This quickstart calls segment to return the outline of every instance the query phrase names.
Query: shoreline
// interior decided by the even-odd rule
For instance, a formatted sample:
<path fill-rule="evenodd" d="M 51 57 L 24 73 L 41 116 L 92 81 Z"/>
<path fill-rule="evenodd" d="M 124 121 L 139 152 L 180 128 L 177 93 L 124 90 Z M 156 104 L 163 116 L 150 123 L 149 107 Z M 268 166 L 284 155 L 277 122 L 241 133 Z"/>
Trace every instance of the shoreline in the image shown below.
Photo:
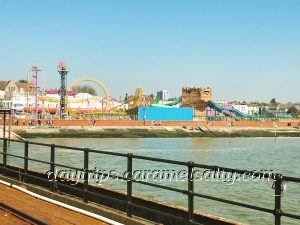
<path fill-rule="evenodd" d="M 247 137 L 300 137 L 300 129 L 298 128 L 287 127 L 275 128 L 247 127 L 191 127 L 187 126 L 181 127 L 157 127 L 149 126 L 139 127 L 141 126 L 134 127 L 114 126 L 116 127 L 108 126 L 106 127 L 72 126 L 66 127 L 12 127 L 12 131 L 24 138 L 98 138 L 176 138 L 193 137 L 197 138 L 202 137 L 220 138 Z"/>

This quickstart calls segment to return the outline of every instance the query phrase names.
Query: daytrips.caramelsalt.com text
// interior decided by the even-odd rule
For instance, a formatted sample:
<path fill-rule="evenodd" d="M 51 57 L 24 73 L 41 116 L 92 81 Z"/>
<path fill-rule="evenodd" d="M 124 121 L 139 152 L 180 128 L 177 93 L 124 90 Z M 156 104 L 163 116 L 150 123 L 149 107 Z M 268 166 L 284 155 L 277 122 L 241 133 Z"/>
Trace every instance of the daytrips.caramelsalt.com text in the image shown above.
<path fill-rule="evenodd" d="M 104 169 L 100 170 L 96 168 L 93 170 L 89 170 L 87 171 L 83 169 L 79 170 L 60 170 L 56 169 L 53 171 L 47 171 L 46 173 L 48 180 L 53 181 L 69 182 L 73 185 L 83 181 L 86 175 L 89 182 L 91 182 L 100 185 L 108 181 L 117 182 L 122 182 L 126 181 L 130 179 L 137 181 L 150 182 L 186 182 L 189 178 L 189 173 L 185 170 L 154 169 L 152 170 L 135 170 L 131 173 L 128 171 L 120 172 L 116 170 L 108 170 Z M 227 185 L 231 185 L 237 182 L 255 182 L 259 181 L 266 182 L 273 182 L 276 178 L 276 174 L 271 170 L 262 170 L 256 171 L 256 170 L 240 173 L 233 171 L 228 172 L 228 171 L 218 169 L 214 170 L 203 170 L 193 169 L 191 175 L 190 179 L 196 182 L 202 181 L 211 182 L 223 182 L 227 184 Z"/>

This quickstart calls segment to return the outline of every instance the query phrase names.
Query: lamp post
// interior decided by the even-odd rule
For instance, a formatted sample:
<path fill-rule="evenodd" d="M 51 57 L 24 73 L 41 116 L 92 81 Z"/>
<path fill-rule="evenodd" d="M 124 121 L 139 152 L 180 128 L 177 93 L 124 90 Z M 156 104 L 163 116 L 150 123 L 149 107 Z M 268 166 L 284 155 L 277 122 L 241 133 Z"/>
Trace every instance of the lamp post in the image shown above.
<path fill-rule="evenodd" d="M 143 111 L 145 112 L 143 112 L 144 126 L 146 125 L 146 107 L 144 105 Z"/>
<path fill-rule="evenodd" d="M 146 125 L 146 100 L 144 95 L 143 97 L 143 101 L 144 107 L 143 108 L 143 112 L 144 126 Z"/>
<path fill-rule="evenodd" d="M 33 78 L 33 84 L 35 87 L 34 91 L 35 93 L 35 119 L 38 119 L 38 94 L 39 90 L 38 83 L 38 72 L 43 71 L 37 66 L 32 66 Z M 27 85 L 28 87 L 28 84 Z"/>
<path fill-rule="evenodd" d="M 277 139 L 277 127 L 278 127 L 276 123 L 274 121 L 273 124 L 273 128 L 275 128 L 275 134 L 274 132 L 275 139 L 275 143 Z"/>

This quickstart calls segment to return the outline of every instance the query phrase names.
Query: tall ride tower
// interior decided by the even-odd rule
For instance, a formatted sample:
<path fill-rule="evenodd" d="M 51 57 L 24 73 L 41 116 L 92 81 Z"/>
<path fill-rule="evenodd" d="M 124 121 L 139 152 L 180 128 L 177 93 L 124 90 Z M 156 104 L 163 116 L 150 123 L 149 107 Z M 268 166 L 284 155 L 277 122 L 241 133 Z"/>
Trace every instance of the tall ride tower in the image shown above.
<path fill-rule="evenodd" d="M 66 114 L 66 81 L 67 75 L 69 71 L 69 69 L 64 61 L 59 61 L 57 66 L 57 70 L 59 73 L 61 77 L 60 97 L 60 118 L 63 119 L 65 118 Z"/>

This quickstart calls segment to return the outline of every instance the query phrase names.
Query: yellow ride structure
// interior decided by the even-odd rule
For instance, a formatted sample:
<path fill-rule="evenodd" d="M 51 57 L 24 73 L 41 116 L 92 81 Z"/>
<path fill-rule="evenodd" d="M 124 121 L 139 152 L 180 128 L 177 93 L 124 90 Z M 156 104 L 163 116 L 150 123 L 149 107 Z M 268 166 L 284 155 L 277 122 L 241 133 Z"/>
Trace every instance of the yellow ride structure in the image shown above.
<path fill-rule="evenodd" d="M 88 77 L 84 77 L 75 80 L 67 87 L 67 91 L 71 91 L 73 87 L 77 86 L 79 83 L 84 82 L 91 82 L 95 84 L 103 91 L 106 98 L 106 102 L 103 101 L 103 99 L 101 99 L 98 97 L 94 96 L 93 99 L 104 102 L 105 103 L 103 111 L 106 112 L 110 107 L 110 97 L 109 93 L 106 88 L 102 83 L 97 80 L 93 78 Z M 69 108 L 67 103 L 67 109 L 69 113 L 72 117 L 76 116 L 76 110 L 71 110 L 70 107 Z"/>
<path fill-rule="evenodd" d="M 102 100 L 104 99 L 97 96 L 93 96 L 92 99 L 99 101 L 101 101 L 105 103 L 103 106 L 104 106 L 104 112 L 108 110 L 109 110 L 110 102 L 110 97 L 109 93 L 106 88 L 102 83 L 97 80 L 93 78 L 88 77 L 84 77 L 73 81 L 67 88 L 67 91 L 71 91 L 73 87 L 74 87 L 80 83 L 83 82 L 91 82 L 97 85 L 104 93 L 106 100 L 107 101 Z M 72 99 L 67 96 L 66 100 L 67 110 L 70 116 L 73 117 L 77 117 L 76 114 L 77 114 L 76 109 L 72 109 L 69 107 L 70 103 L 82 103 L 86 100 L 80 99 L 82 100 L 78 100 Z M 55 98 L 46 96 L 39 96 L 38 99 L 40 101 L 45 101 L 59 103 L 59 98 Z"/>
<path fill-rule="evenodd" d="M 71 82 L 71 84 L 67 86 L 67 91 L 70 91 L 76 86 L 80 83 L 85 82 L 91 82 L 95 84 L 102 90 L 104 94 L 104 98 L 97 96 L 93 96 L 92 99 L 97 100 L 95 101 L 103 102 L 103 106 L 102 113 L 109 113 L 124 115 L 124 110 L 120 109 L 117 107 L 113 107 L 111 104 L 111 97 L 108 91 L 104 85 L 96 79 L 88 77 L 82 77 L 84 78 L 77 79 Z M 73 99 L 67 96 L 66 97 L 66 108 L 68 113 L 71 118 L 79 118 L 83 115 L 87 115 L 86 114 L 79 110 L 70 108 L 70 103 L 83 103 L 87 100 L 81 99 Z M 143 102 L 144 92 L 143 88 L 140 87 L 136 89 L 135 94 L 133 97 L 133 107 L 136 108 L 140 106 L 141 106 L 142 102 Z M 58 104 L 59 104 L 59 98 L 55 98 L 46 96 L 40 96 L 39 95 L 38 100 L 43 101 L 54 102 Z"/>
<path fill-rule="evenodd" d="M 143 88 L 137 88 L 135 93 L 134 102 L 134 108 L 139 107 L 141 105 L 143 98 L 144 93 Z"/>

